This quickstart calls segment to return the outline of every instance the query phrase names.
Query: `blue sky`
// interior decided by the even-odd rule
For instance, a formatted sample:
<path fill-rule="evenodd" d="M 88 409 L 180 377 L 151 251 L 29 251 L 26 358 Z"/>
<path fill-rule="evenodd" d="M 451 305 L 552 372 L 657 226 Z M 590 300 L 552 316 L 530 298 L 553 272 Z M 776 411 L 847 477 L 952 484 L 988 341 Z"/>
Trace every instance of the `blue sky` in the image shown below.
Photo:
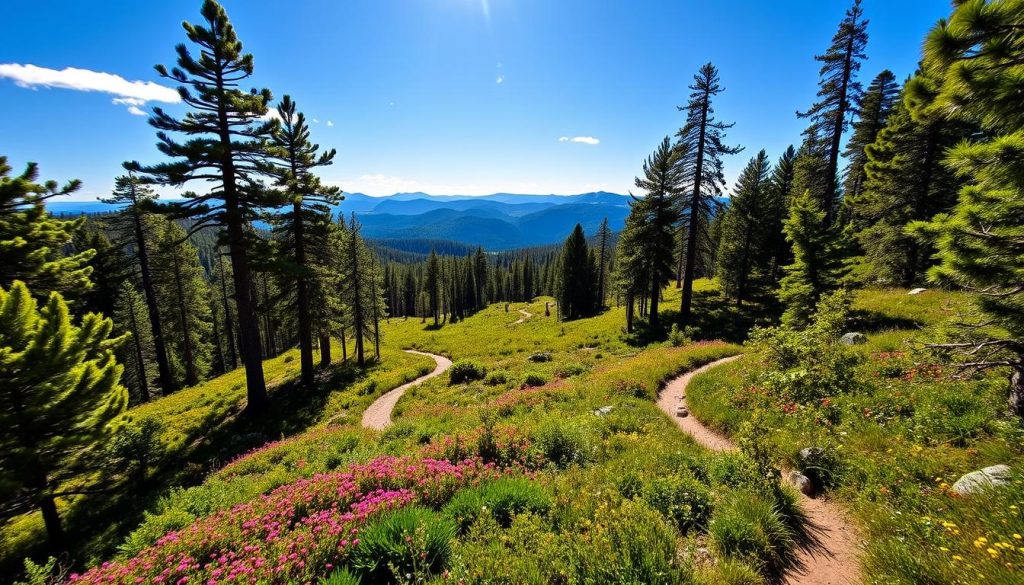
<path fill-rule="evenodd" d="M 715 105 L 720 119 L 737 123 L 727 137 L 747 150 L 726 162 L 730 180 L 761 147 L 774 159 L 789 144 L 796 142 L 805 123 L 794 116 L 815 98 L 818 66 L 812 56 L 825 50 L 849 2 L 832 0 L 757 1 L 641 0 L 375 0 L 270 2 L 261 0 L 224 0 L 245 48 L 255 54 L 253 85 L 270 88 L 277 99 L 288 92 L 310 119 L 314 117 L 313 139 L 338 151 L 336 162 L 323 176 L 347 191 L 378 195 L 421 190 L 434 194 L 626 192 L 644 159 L 665 135 L 674 133 L 684 118 L 674 107 L 685 102 L 694 71 L 709 59 L 719 67 L 725 92 Z M 0 149 L 18 169 L 28 160 L 39 162 L 44 178 L 84 180 L 81 199 L 107 195 L 122 160 L 159 161 L 154 132 L 140 113 L 158 104 L 175 113 L 182 106 L 160 103 L 167 91 L 144 82 L 168 85 L 152 70 L 155 63 L 173 64 L 174 45 L 185 40 L 180 21 L 199 21 L 200 0 L 78 2 L 40 0 L 8 4 L 3 10 L 5 21 L 24 24 L 7 27 L 0 51 Z M 901 80 L 914 71 L 924 33 L 949 11 L 949 0 L 863 0 L 869 24 L 868 55 L 861 77 L 864 84 L 887 67 Z M 69 67 L 107 74 L 54 73 Z"/>

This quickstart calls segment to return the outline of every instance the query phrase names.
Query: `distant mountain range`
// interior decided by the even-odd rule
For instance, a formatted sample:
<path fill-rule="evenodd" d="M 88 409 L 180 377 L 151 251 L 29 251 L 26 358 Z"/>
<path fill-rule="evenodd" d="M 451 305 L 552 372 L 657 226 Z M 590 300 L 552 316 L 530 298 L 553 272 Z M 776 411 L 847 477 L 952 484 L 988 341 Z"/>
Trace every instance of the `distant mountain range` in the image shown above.
<path fill-rule="evenodd" d="M 346 214 L 355 213 L 362 225 L 365 238 L 399 240 L 442 240 L 482 246 L 489 250 L 503 250 L 556 243 L 566 238 L 578 222 L 589 236 L 595 232 L 606 217 L 613 232 L 620 231 L 629 212 L 630 197 L 606 192 L 594 192 L 569 196 L 514 194 L 501 193 L 483 196 L 435 195 L 421 193 L 401 193 L 385 197 L 374 197 L 359 193 L 348 193 L 336 210 Z M 51 201 L 46 204 L 54 214 L 73 215 L 111 211 L 110 206 L 97 201 Z"/>

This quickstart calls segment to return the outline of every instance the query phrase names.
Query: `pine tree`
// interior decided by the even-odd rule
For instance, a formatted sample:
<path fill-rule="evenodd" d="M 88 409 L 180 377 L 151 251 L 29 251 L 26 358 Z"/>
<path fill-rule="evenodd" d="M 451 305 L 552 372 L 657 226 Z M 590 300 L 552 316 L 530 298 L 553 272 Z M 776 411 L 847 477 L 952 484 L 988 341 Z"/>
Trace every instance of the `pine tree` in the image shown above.
<path fill-rule="evenodd" d="M 574 230 L 566 240 L 563 246 L 561 258 L 561 269 L 558 286 L 558 299 L 561 319 L 568 320 L 582 317 L 592 314 L 594 310 L 594 294 L 595 276 L 591 269 L 588 246 L 584 233 L 580 224 L 576 224 Z"/>
<path fill-rule="evenodd" d="M 725 137 L 725 131 L 734 125 L 717 121 L 714 116 L 713 99 L 724 90 L 719 84 L 718 70 L 710 63 L 706 63 L 695 76 L 688 104 L 677 108 L 687 113 L 686 122 L 677 134 L 679 155 L 678 165 L 682 170 L 682 180 L 690 185 L 689 191 L 681 200 L 687 235 L 684 248 L 679 251 L 686 256 L 682 280 L 681 318 L 687 322 L 691 317 L 692 291 L 698 259 L 698 249 L 706 239 L 707 222 L 711 212 L 711 199 L 721 195 L 725 183 L 722 156 L 739 153 L 743 148 L 726 146 L 723 141 Z M 657 320 L 657 299 L 652 294 L 652 326 Z"/>
<path fill-rule="evenodd" d="M 872 81 L 857 103 L 858 121 L 852 124 L 853 132 L 843 154 L 849 162 L 844 183 L 844 199 L 848 201 L 859 196 L 867 176 L 865 169 L 868 158 L 865 148 L 874 142 L 878 135 L 886 125 L 887 121 L 895 106 L 899 92 L 899 87 L 892 72 L 884 69 Z"/>
<path fill-rule="evenodd" d="M 0 469 L 4 470 L 6 480 L 16 482 L 31 495 L 34 505 L 41 510 L 52 550 L 61 552 L 67 545 L 55 498 L 61 497 L 60 486 L 69 478 L 61 476 L 73 459 L 102 435 L 107 422 L 124 409 L 128 394 L 119 381 L 123 368 L 115 361 L 114 352 L 125 338 L 111 339 L 112 321 L 94 313 L 86 314 L 77 326 L 72 323 L 67 306 L 60 294 L 54 292 L 40 309 L 23 282 L 15 281 L 8 290 L 0 287 L 0 406 Z"/>
<path fill-rule="evenodd" d="M 766 245 L 771 256 L 770 281 L 773 283 L 778 281 L 781 267 L 791 262 L 790 249 L 786 241 L 783 224 L 788 214 L 789 197 L 794 183 L 796 152 L 791 144 L 784 152 L 772 170 L 770 193 L 770 205 L 769 210 L 764 219 L 769 237 Z"/>
<path fill-rule="evenodd" d="M 243 53 L 242 45 L 223 8 L 213 0 L 205 0 L 201 13 L 206 26 L 183 23 L 188 40 L 198 48 L 200 57 L 193 57 L 187 46 L 179 44 L 177 66 L 169 71 L 162 64 L 156 67 L 159 74 L 178 83 L 182 101 L 192 110 L 178 120 L 156 107 L 149 123 L 159 130 L 158 148 L 173 161 L 145 168 L 157 183 L 179 186 L 197 179 L 214 185 L 202 194 L 190 193 L 186 202 L 170 206 L 178 216 L 195 218 L 194 229 L 210 225 L 223 228 L 223 240 L 231 260 L 239 331 L 240 351 L 246 373 L 247 409 L 255 411 L 266 407 L 267 396 L 262 364 L 263 353 L 253 295 L 251 248 L 254 235 L 246 229 L 257 219 L 262 208 L 280 206 L 279 198 L 260 184 L 258 179 L 268 171 L 268 141 L 277 126 L 276 121 L 264 121 L 271 98 L 269 90 L 247 92 L 237 86 L 253 73 L 253 55 Z M 184 142 L 177 142 L 170 133 L 182 134 L 190 138 Z"/>
<path fill-rule="evenodd" d="M 767 274 L 767 255 L 769 238 L 768 225 L 764 220 L 770 209 L 770 197 L 769 164 L 766 152 L 762 150 L 750 160 L 740 176 L 721 225 L 721 242 L 717 258 L 717 275 L 726 293 L 736 299 L 738 306 L 748 297 L 750 286 L 755 278 L 755 270 L 761 275 Z"/>
<path fill-rule="evenodd" d="M 867 29 L 868 21 L 864 18 L 860 0 L 855 0 L 840 24 L 830 46 L 823 55 L 814 56 L 820 63 L 818 100 L 806 112 L 798 112 L 798 118 L 810 118 L 815 138 L 815 151 L 821 153 L 826 162 L 821 183 L 821 192 L 811 193 L 818 198 L 825 213 L 825 221 L 834 222 L 838 198 L 838 166 L 842 136 L 850 124 L 855 104 L 860 102 L 863 89 L 856 76 L 866 55 L 864 51 L 868 40 Z"/>
<path fill-rule="evenodd" d="M 159 307 L 152 276 L 150 243 L 144 235 L 152 226 L 146 208 L 156 200 L 157 196 L 153 190 L 141 182 L 134 174 L 137 165 L 125 163 L 127 174 L 115 178 L 115 185 L 111 196 L 100 201 L 123 207 L 111 217 L 111 228 L 116 235 L 116 244 L 132 251 L 137 262 L 146 305 L 158 375 L 157 382 L 165 395 L 175 389 Z"/>
<path fill-rule="evenodd" d="M 135 268 L 134 264 L 121 248 L 115 245 L 106 234 L 106 226 L 102 221 L 92 220 L 86 222 L 82 229 L 78 231 L 73 239 L 72 246 L 74 250 L 81 251 L 94 250 L 96 254 L 88 261 L 88 266 L 92 269 L 91 274 L 92 287 L 80 295 L 79 301 L 75 308 L 81 313 L 90 312 L 113 315 L 114 305 L 123 284 L 134 277 Z"/>
<path fill-rule="evenodd" d="M 310 282 L 317 274 L 308 259 L 310 249 L 327 246 L 328 226 L 331 222 L 331 208 L 342 200 L 340 188 L 323 185 L 314 173 L 315 169 L 333 164 L 335 150 L 320 152 L 318 145 L 311 142 L 309 129 L 303 114 L 296 111 L 296 105 L 287 94 L 277 107 L 282 122 L 273 134 L 274 154 L 280 160 L 277 168 L 278 184 L 287 194 L 291 206 L 284 213 L 272 215 L 285 259 L 286 277 L 295 287 L 295 310 L 297 317 L 300 357 L 301 382 L 309 388 L 314 384 L 312 299 L 310 289 L 317 285 Z"/>
<path fill-rule="evenodd" d="M 376 342 L 377 321 L 384 312 L 383 299 L 380 295 L 380 271 L 375 259 L 360 235 L 360 226 L 353 213 L 348 229 L 338 231 L 334 245 L 340 261 L 339 270 L 342 280 L 341 294 L 346 310 L 346 325 L 352 329 L 355 355 L 359 366 L 363 366 L 365 362 L 364 341 Z"/>
<path fill-rule="evenodd" d="M 596 235 L 597 241 L 597 253 L 596 257 L 597 267 L 597 287 L 598 309 L 604 309 L 607 296 L 607 268 L 611 251 L 610 242 L 612 236 L 607 217 L 605 217 L 599 227 Z"/>
<path fill-rule="evenodd" d="M 620 239 L 620 251 L 616 256 L 622 258 L 621 277 L 629 281 L 626 290 L 632 297 L 649 295 L 650 305 L 648 313 L 650 327 L 657 327 L 659 323 L 658 304 L 662 289 L 671 279 L 673 271 L 673 231 L 680 214 L 674 201 L 682 194 L 683 168 L 679 162 L 683 151 L 677 146 L 673 148 L 667 136 L 655 151 L 648 157 L 643 166 L 643 177 L 635 178 L 635 185 L 646 192 L 642 199 L 634 198 L 624 232 Z"/>
<path fill-rule="evenodd" d="M 817 198 L 808 191 L 790 201 L 789 216 L 785 223 L 785 231 L 792 248 L 794 263 L 785 267 L 786 274 L 781 281 L 779 295 L 786 308 L 782 323 L 788 327 L 801 328 L 808 324 L 819 299 L 825 294 L 839 287 L 842 270 L 840 241 L 836 226 L 825 222 L 825 212 Z"/>
<path fill-rule="evenodd" d="M 0 286 L 10 287 L 15 280 L 24 281 L 35 295 L 45 295 L 51 290 L 72 297 L 91 288 L 90 276 L 92 269 L 88 263 L 97 252 L 86 250 L 64 256 L 63 251 L 84 223 L 85 217 L 70 221 L 53 218 L 46 210 L 44 203 L 49 199 L 70 194 L 78 190 L 82 184 L 75 179 L 60 187 L 54 180 L 38 185 L 38 166 L 31 162 L 20 176 L 10 176 L 12 170 L 5 156 L 0 156 Z"/>
<path fill-rule="evenodd" d="M 485 308 L 489 301 L 485 284 L 489 281 L 489 273 L 487 257 L 482 248 L 478 247 L 473 259 L 473 268 L 477 290 L 477 295 L 478 301 L 477 308 Z"/>
<path fill-rule="evenodd" d="M 117 295 L 113 316 L 118 332 L 130 334 L 130 340 L 121 348 L 119 361 L 124 364 L 123 381 L 139 402 L 148 402 L 151 398 L 150 383 L 153 360 L 153 351 L 152 334 L 143 297 L 131 283 L 125 282 Z"/>
<path fill-rule="evenodd" d="M 990 327 L 977 327 L 978 323 L 965 323 L 956 340 L 940 347 L 958 352 L 960 365 L 969 368 L 1007 367 L 1011 372 L 1008 394 L 1009 410 L 1024 417 L 1024 220 L 1024 113 L 1020 99 L 1024 86 L 1021 70 L 1024 62 L 1024 4 L 1019 0 L 957 3 L 949 20 L 938 24 L 928 35 L 925 45 L 924 71 L 928 74 L 907 85 L 913 101 L 926 104 L 932 102 L 936 111 L 951 119 L 980 125 L 983 132 L 972 141 L 964 141 L 947 153 L 946 163 L 966 182 L 951 213 L 938 215 L 932 222 L 914 224 L 914 229 L 933 238 L 940 263 L 928 273 L 933 282 L 954 284 L 978 294 L 979 320 Z"/>
<path fill-rule="evenodd" d="M 166 327 L 166 334 L 169 347 L 174 350 L 171 354 L 172 375 L 178 371 L 176 378 L 188 386 L 196 385 L 208 373 L 210 356 L 210 313 L 208 301 L 210 293 L 196 249 L 187 240 L 185 230 L 175 223 L 159 218 L 153 218 L 161 220 L 153 223 L 155 228 L 151 247 L 158 252 L 154 256 L 154 284 L 157 296 L 161 301 L 161 321 Z"/>
<path fill-rule="evenodd" d="M 928 220 L 940 213 L 949 211 L 955 202 L 957 192 L 964 182 L 942 163 L 945 152 L 975 132 L 976 126 L 946 119 L 931 107 L 919 106 L 912 112 L 906 100 L 902 100 L 875 141 L 866 148 L 868 162 L 865 169 L 868 177 L 860 194 L 847 202 L 852 227 L 863 254 L 856 266 L 858 280 L 874 284 L 910 286 L 921 278 L 930 264 L 934 249 L 906 232 L 906 227 L 910 222 Z"/>
<path fill-rule="evenodd" d="M 441 286 L 441 269 L 439 259 L 435 251 L 432 249 L 427 263 L 424 281 L 425 292 L 427 293 L 429 301 L 429 311 L 433 316 L 435 326 L 439 326 Z"/>

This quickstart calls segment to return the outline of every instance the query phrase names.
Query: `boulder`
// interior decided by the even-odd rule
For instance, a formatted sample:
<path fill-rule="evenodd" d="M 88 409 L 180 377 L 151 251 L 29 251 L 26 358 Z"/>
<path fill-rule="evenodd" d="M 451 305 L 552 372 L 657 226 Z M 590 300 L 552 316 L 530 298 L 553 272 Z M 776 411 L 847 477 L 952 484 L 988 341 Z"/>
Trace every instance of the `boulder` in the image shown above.
<path fill-rule="evenodd" d="M 608 414 L 612 411 L 614 407 L 610 405 L 607 405 L 594 410 L 594 414 L 597 416 L 604 416 Z"/>
<path fill-rule="evenodd" d="M 817 447 L 807 447 L 802 449 L 798 452 L 798 456 L 802 464 L 806 465 L 815 463 L 821 459 L 824 454 L 824 449 Z"/>
<path fill-rule="evenodd" d="M 677 408 L 676 413 L 677 417 L 686 417 L 690 414 L 688 410 L 685 406 L 681 405 Z"/>
<path fill-rule="evenodd" d="M 997 487 L 1010 483 L 1010 469 L 1008 465 L 1001 464 L 984 468 L 980 470 L 965 474 L 956 481 L 952 487 L 953 491 L 961 495 L 971 495 L 992 487 Z"/>
<path fill-rule="evenodd" d="M 815 487 L 811 479 L 798 471 L 791 471 L 788 478 L 789 482 L 803 494 L 811 497 L 815 491 Z"/>
<path fill-rule="evenodd" d="M 909 290 L 908 295 L 916 295 L 920 294 L 924 292 L 929 289 L 923 288 L 914 288 L 914 289 Z"/>
<path fill-rule="evenodd" d="M 860 345 L 867 342 L 867 337 L 863 333 L 857 332 L 849 332 L 842 335 L 839 342 L 845 345 Z"/>

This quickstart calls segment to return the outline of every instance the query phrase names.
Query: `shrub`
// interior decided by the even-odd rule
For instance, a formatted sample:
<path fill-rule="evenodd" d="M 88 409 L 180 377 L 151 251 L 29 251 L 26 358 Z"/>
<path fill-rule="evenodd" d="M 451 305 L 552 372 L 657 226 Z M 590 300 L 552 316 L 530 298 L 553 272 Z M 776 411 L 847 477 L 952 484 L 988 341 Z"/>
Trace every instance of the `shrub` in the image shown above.
<path fill-rule="evenodd" d="M 551 352 L 537 352 L 530 355 L 528 359 L 532 362 L 537 363 L 549 362 L 553 359 Z"/>
<path fill-rule="evenodd" d="M 687 576 L 673 564 L 676 553 L 676 536 L 674 530 L 664 521 L 659 513 L 640 502 L 625 500 L 620 506 L 595 519 L 596 525 L 586 538 L 572 542 L 572 561 L 576 578 L 574 582 L 598 584 L 637 583 L 664 585 L 689 582 Z"/>
<path fill-rule="evenodd" d="M 641 381 L 633 379 L 625 380 L 620 379 L 615 382 L 615 393 L 622 396 L 648 400 L 653 400 L 656 394 L 645 384 Z"/>
<path fill-rule="evenodd" d="M 451 521 L 437 513 L 419 506 L 410 506 L 390 512 L 359 532 L 359 544 L 352 550 L 350 563 L 355 572 L 370 582 L 392 582 L 396 580 L 407 579 L 407 575 L 426 577 L 440 574 L 447 566 L 451 556 L 452 542 L 455 536 L 455 526 Z"/>
<path fill-rule="evenodd" d="M 459 360 L 453 364 L 449 371 L 450 384 L 458 384 L 483 379 L 486 373 L 486 368 L 477 362 L 469 360 Z"/>
<path fill-rule="evenodd" d="M 584 465 L 589 460 L 589 446 L 585 435 L 579 427 L 567 421 L 552 418 L 540 424 L 534 435 L 534 440 L 537 447 L 548 461 L 559 467 L 564 468 L 574 464 Z"/>
<path fill-rule="evenodd" d="M 694 478 L 674 474 L 655 478 L 645 485 L 642 492 L 643 498 L 651 507 L 661 512 L 664 517 L 675 525 L 684 534 L 691 529 L 701 529 L 705 527 L 712 511 L 712 500 L 710 490 Z"/>
<path fill-rule="evenodd" d="M 694 337 L 697 333 L 698 329 L 689 325 L 680 331 L 678 324 L 673 324 L 668 335 L 668 343 L 673 347 L 680 347 L 692 343 Z"/>
<path fill-rule="evenodd" d="M 701 585 L 765 585 L 765 578 L 749 565 L 741 561 L 733 559 L 721 560 L 712 568 L 708 569 L 700 575 L 697 582 Z"/>
<path fill-rule="evenodd" d="M 507 384 L 510 379 L 509 373 L 505 370 L 496 370 L 487 374 L 485 381 L 486 384 L 493 386 Z"/>
<path fill-rule="evenodd" d="M 445 514 L 455 522 L 460 534 L 464 534 L 482 513 L 488 512 L 502 528 L 508 528 L 516 515 L 528 512 L 543 515 L 551 508 L 551 498 L 545 489 L 535 482 L 525 478 L 505 478 L 477 487 L 464 490 L 456 494 L 444 509 Z"/>
<path fill-rule="evenodd" d="M 580 375 L 588 371 L 588 368 L 582 364 L 566 364 L 555 369 L 555 376 L 559 378 L 567 378 Z"/>
<path fill-rule="evenodd" d="M 533 372 L 529 372 L 524 376 L 522 386 L 525 387 L 537 387 L 542 386 L 548 383 L 548 380 L 543 375 Z"/>
<path fill-rule="evenodd" d="M 745 492 L 735 492 L 718 508 L 709 526 L 709 532 L 714 549 L 722 556 L 739 559 L 751 564 L 763 573 L 780 576 L 793 563 L 794 534 L 778 514 L 773 503 L 756 494 Z"/>

